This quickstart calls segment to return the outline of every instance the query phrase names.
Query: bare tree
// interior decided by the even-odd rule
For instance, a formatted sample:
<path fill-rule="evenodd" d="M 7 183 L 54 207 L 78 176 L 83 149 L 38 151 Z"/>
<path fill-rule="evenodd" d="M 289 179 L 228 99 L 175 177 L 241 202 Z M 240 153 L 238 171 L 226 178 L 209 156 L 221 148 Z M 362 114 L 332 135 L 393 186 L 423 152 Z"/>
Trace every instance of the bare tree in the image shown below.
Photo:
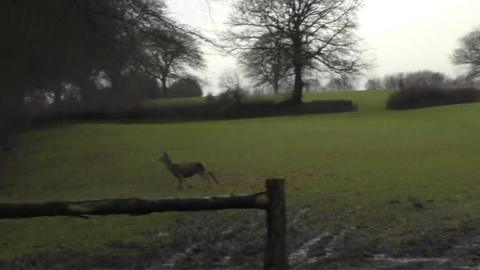
<path fill-rule="evenodd" d="M 378 90 L 385 89 L 384 83 L 383 82 L 381 78 L 369 78 L 366 83 L 365 86 L 366 90 Z"/>
<path fill-rule="evenodd" d="M 236 4 L 235 11 L 230 19 L 231 31 L 229 37 L 237 50 L 250 50 L 255 49 L 255 44 L 266 35 L 277 40 L 281 44 L 286 44 L 278 49 L 291 60 L 291 64 L 295 78 L 293 93 L 288 104 L 301 104 L 304 84 L 302 75 L 305 70 L 312 69 L 321 72 L 333 72 L 339 75 L 357 73 L 363 65 L 360 59 L 360 51 L 358 47 L 358 40 L 353 33 L 357 26 L 355 20 L 357 11 L 361 4 L 361 0 L 242 0 Z"/>
<path fill-rule="evenodd" d="M 347 76 L 339 76 L 335 77 L 332 77 L 326 85 L 325 88 L 330 91 L 341 91 L 354 90 L 355 86 L 354 85 L 355 83 L 354 78 Z"/>
<path fill-rule="evenodd" d="M 277 94 L 281 86 L 286 80 L 289 75 L 291 75 L 291 60 L 283 53 L 285 44 L 281 44 L 280 41 L 266 34 L 264 37 L 256 41 L 252 49 L 244 51 L 240 56 L 240 62 L 244 65 L 247 77 L 251 78 L 256 82 L 256 86 L 270 85 L 276 95 Z"/>
<path fill-rule="evenodd" d="M 460 65 L 467 65 L 469 69 L 468 77 L 473 78 L 480 78 L 480 28 L 477 28 L 465 36 L 460 40 L 461 46 L 455 50 L 452 58 L 454 63 Z"/>
<path fill-rule="evenodd" d="M 187 66 L 194 68 L 204 68 L 204 62 L 202 52 L 198 43 L 194 36 L 185 32 L 180 32 L 175 29 L 171 29 L 167 32 L 160 30 L 152 29 L 149 35 L 144 36 L 143 45 L 144 49 L 140 58 L 139 64 L 145 72 L 160 80 L 163 93 L 165 97 L 168 97 L 168 91 L 167 82 L 169 79 L 178 77 L 184 71 Z"/>
<path fill-rule="evenodd" d="M 404 79 L 406 75 L 403 73 L 397 73 L 395 74 L 385 75 L 383 79 L 384 85 L 386 89 L 391 90 L 404 90 Z"/>

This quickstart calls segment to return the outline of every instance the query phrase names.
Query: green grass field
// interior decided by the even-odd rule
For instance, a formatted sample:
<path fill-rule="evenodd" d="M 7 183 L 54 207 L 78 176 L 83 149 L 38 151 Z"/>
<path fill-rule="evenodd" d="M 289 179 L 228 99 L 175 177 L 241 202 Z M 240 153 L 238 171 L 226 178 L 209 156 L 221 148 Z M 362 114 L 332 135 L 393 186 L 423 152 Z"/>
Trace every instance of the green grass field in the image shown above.
<path fill-rule="evenodd" d="M 348 226 L 364 227 L 374 238 L 383 239 L 388 245 L 398 245 L 432 231 L 458 229 L 466 222 L 480 216 L 480 171 L 478 167 L 480 152 L 480 104 L 473 104 L 394 112 L 383 109 L 389 92 L 341 92 L 335 93 L 308 94 L 305 100 L 322 99 L 351 99 L 359 105 L 359 111 L 351 113 L 297 116 L 227 121 L 215 121 L 157 124 L 82 123 L 39 129 L 19 136 L 19 146 L 7 160 L 0 173 L 0 202 L 130 197 L 199 196 L 207 195 L 256 192 L 262 189 L 266 178 L 282 177 L 287 179 L 287 201 L 290 211 L 309 204 L 317 215 L 320 227 L 325 221 L 325 214 L 334 211 L 341 213 L 331 222 Z M 30 253 L 64 246 L 89 249 L 119 239 L 142 242 L 155 241 L 168 241 L 168 237 L 152 239 L 150 232 L 171 231 L 176 213 L 168 213 L 139 217 L 98 217 L 86 220 L 75 218 L 42 218 L 0 221 L 0 260 L 10 259 Z M 194 188 L 178 191 L 176 180 L 156 161 L 163 151 L 168 151 L 174 160 L 200 160 L 216 173 L 222 185 L 211 188 L 199 178 L 191 179 Z M 412 206 L 412 201 L 421 202 L 425 209 L 421 211 Z"/>

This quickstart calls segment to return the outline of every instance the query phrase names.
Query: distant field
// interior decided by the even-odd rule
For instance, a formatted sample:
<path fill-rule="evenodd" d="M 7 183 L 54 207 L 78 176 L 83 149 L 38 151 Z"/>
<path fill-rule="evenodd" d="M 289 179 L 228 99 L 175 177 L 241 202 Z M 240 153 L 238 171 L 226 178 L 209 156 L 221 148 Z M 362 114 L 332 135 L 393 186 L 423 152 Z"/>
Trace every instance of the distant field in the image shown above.
<path fill-rule="evenodd" d="M 366 227 L 373 237 L 382 239 L 390 245 L 398 245 L 432 231 L 458 228 L 468 221 L 480 215 L 480 171 L 477 166 L 480 153 L 480 104 L 439 107 L 412 111 L 394 112 L 384 110 L 387 92 L 339 92 L 307 94 L 305 99 L 351 99 L 360 107 L 358 112 L 348 113 L 226 121 L 214 121 L 160 124 L 74 124 L 36 130 L 19 136 L 19 147 L 6 162 L 0 173 L 0 201 L 28 201 L 127 197 L 184 196 L 257 192 L 262 189 L 266 178 L 283 177 L 287 179 L 288 206 L 291 211 L 309 204 L 318 216 L 319 227 L 326 218 L 325 214 L 334 211 L 341 213 L 332 222 L 347 226 Z M 153 241 L 149 231 L 171 231 L 176 214 L 169 213 L 138 217 L 102 217 L 85 220 L 72 218 L 45 218 L 0 221 L 0 260 L 9 259 L 37 251 L 64 246 L 89 249 L 118 239 L 142 242 Z M 180 191 L 176 189 L 176 181 L 156 160 L 164 150 L 169 152 L 174 160 L 201 160 L 217 174 L 223 185 L 210 188 L 200 179 L 192 179 L 193 188 Z M 426 210 L 418 211 L 412 202 L 420 202 Z M 167 236 L 154 241 L 170 241 Z"/>
<path fill-rule="evenodd" d="M 361 103 L 362 109 L 368 111 L 373 109 L 376 110 L 385 108 L 385 101 L 391 92 L 389 91 L 378 91 L 367 93 L 360 91 L 345 91 L 343 92 L 317 92 L 305 93 L 304 97 L 304 101 L 308 102 L 309 101 L 325 99 L 339 99 L 352 100 L 357 103 Z M 180 98 L 158 99 L 149 100 L 143 103 L 147 106 L 164 106 L 181 105 L 204 104 L 206 103 L 206 97 L 194 97 L 192 98 Z M 281 94 L 276 95 L 252 96 L 247 97 L 247 101 L 268 101 L 279 102 L 285 99 L 287 95 Z"/>

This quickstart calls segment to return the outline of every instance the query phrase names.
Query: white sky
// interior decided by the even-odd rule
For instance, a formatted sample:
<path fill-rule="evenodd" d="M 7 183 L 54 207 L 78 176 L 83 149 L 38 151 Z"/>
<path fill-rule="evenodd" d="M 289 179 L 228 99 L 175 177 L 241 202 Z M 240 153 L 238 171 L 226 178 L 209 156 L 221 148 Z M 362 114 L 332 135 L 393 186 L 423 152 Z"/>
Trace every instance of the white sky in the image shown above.
<path fill-rule="evenodd" d="M 480 26 L 480 0 L 366 0 L 359 14 L 359 35 L 364 41 L 364 45 L 368 50 L 369 57 L 375 60 L 374 67 L 367 76 L 382 76 L 390 73 L 416 71 L 426 69 L 443 72 L 453 76 L 459 74 L 462 70 L 458 67 L 451 64 L 450 56 L 458 45 L 458 39 L 476 27 Z M 225 22 L 230 11 L 229 0 L 165 0 L 172 16 L 183 23 L 191 25 L 213 37 L 226 28 Z M 207 92 L 218 92 L 216 80 L 221 73 L 235 69 L 235 59 L 225 56 L 220 52 L 206 46 L 206 53 L 207 67 L 203 73 L 204 79 L 210 83 L 206 88 Z"/>

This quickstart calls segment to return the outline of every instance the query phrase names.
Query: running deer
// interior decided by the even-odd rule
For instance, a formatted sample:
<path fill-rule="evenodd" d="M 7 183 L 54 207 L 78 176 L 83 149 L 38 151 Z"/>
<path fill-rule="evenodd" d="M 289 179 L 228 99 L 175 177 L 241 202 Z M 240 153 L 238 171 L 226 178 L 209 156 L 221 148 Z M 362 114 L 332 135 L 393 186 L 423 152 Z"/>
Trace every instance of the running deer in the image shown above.
<path fill-rule="evenodd" d="M 179 189 L 183 189 L 182 188 L 183 179 L 191 177 L 195 175 L 198 175 L 208 181 L 209 185 L 211 185 L 211 179 L 213 179 L 217 184 L 221 184 L 217 180 L 213 173 L 209 171 L 204 167 L 202 163 L 198 162 L 174 163 L 172 161 L 167 153 L 163 153 L 163 154 L 158 161 L 164 163 L 167 169 L 178 179 L 179 183 Z"/>

